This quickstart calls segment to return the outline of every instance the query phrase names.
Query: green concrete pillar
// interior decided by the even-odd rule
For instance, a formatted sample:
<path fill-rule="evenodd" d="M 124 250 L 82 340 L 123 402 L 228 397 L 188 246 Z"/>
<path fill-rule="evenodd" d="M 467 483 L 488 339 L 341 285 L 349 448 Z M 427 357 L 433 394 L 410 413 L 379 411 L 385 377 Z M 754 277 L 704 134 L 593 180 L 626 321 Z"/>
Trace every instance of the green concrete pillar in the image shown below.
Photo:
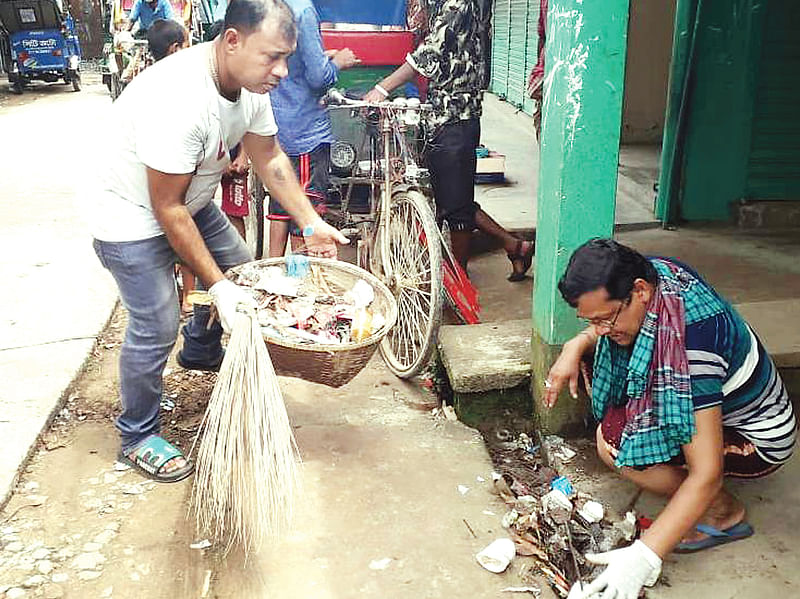
<path fill-rule="evenodd" d="M 608 0 L 601 2 L 578 0 L 551 0 L 547 16 L 546 75 L 544 89 L 538 201 L 532 347 L 533 353 L 532 383 L 536 418 L 545 430 L 568 434 L 582 428 L 587 404 L 577 404 L 565 393 L 554 410 L 544 411 L 538 401 L 549 366 L 563 343 L 579 331 L 580 327 L 573 310 L 561 298 L 556 285 L 573 250 L 592 237 L 607 237 L 613 234 L 618 161 L 627 41 L 629 0 Z"/>

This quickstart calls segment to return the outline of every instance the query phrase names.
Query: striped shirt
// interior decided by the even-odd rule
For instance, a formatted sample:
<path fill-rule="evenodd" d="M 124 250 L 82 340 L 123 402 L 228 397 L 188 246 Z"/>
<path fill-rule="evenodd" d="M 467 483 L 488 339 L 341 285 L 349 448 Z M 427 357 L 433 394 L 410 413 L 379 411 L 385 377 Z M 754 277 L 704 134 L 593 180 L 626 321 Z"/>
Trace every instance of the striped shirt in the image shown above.
<path fill-rule="evenodd" d="M 775 365 L 756 335 L 734 308 L 728 305 L 726 310 L 719 314 L 687 325 L 685 339 L 692 389 L 692 399 L 695 411 L 719 405 L 722 409 L 723 426 L 732 428 L 753 443 L 759 456 L 769 463 L 778 464 L 785 462 L 791 456 L 795 442 L 797 426 L 792 404 Z"/>

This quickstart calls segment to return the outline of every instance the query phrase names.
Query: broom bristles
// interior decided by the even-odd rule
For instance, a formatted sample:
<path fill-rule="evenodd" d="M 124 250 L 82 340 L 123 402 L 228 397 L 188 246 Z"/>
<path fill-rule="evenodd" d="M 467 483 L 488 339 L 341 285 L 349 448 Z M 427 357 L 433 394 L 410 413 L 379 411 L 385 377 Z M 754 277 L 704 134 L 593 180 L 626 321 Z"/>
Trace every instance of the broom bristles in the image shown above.
<path fill-rule="evenodd" d="M 225 552 L 234 546 L 241 546 L 246 554 L 262 545 L 266 538 L 279 535 L 285 531 L 291 520 L 294 497 L 297 490 L 299 455 L 274 369 L 255 314 L 238 312 L 219 374 L 191 451 L 200 439 L 192 500 L 199 533 L 225 544 Z"/>

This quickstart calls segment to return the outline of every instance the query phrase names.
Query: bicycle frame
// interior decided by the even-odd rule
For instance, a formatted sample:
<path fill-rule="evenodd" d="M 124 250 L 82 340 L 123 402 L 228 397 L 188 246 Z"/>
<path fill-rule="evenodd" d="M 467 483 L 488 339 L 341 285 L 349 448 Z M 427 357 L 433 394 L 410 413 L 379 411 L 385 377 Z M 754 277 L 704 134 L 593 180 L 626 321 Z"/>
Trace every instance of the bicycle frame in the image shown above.
<path fill-rule="evenodd" d="M 383 156 L 375 156 L 375 144 L 371 144 L 370 153 L 370 175 L 368 179 L 373 190 L 370 194 L 371 200 L 374 196 L 374 184 L 380 184 L 382 188 L 378 205 L 370 201 L 370 217 L 373 221 L 378 215 L 377 227 L 388 232 L 389 224 L 391 198 L 399 177 L 404 185 L 418 186 L 420 175 L 426 173 L 425 169 L 420 169 L 411 156 L 406 137 L 408 121 L 419 122 L 420 113 L 430 110 L 430 104 L 400 104 L 392 102 L 371 103 L 346 99 L 340 93 L 329 93 L 328 98 L 339 104 L 328 104 L 328 109 L 341 109 L 371 111 L 378 111 L 379 117 L 377 128 L 380 134 L 380 144 Z M 385 257 L 389 251 L 388 235 L 381 235 L 380 240 L 380 252 Z M 394 274 L 388 260 L 384 267 L 384 274 L 389 281 Z M 394 171 L 398 160 L 403 161 L 403 173 L 398 176 Z M 381 168 L 381 163 L 383 169 L 380 181 L 375 175 L 376 171 Z M 407 175 L 411 162 L 415 170 L 414 175 Z M 343 181 L 360 179 L 356 177 L 342 177 Z M 360 118 L 366 119 L 370 116 L 362 114 Z M 397 147 L 393 150 L 393 141 Z"/>

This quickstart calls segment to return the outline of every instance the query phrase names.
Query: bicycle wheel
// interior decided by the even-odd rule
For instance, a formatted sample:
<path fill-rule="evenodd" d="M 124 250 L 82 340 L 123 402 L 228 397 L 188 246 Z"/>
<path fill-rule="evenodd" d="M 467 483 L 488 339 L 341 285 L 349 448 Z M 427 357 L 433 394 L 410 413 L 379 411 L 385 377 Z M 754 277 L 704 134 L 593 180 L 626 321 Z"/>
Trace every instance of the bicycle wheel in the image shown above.
<path fill-rule="evenodd" d="M 373 264 L 380 268 L 383 280 L 393 292 L 398 304 L 398 321 L 381 343 L 380 351 L 389 369 L 400 378 L 408 378 L 415 375 L 427 364 L 434 346 L 440 322 L 443 301 L 442 284 L 442 257 L 439 236 L 433 214 L 427 199 L 420 192 L 403 190 L 394 194 L 391 201 L 388 231 L 388 256 L 379 255 Z M 381 237 L 385 233 L 379 225 L 374 246 L 374 253 L 379 254 L 383 251 Z"/>
<path fill-rule="evenodd" d="M 248 247 L 256 260 L 261 259 L 264 253 L 264 232 L 265 224 L 264 207 L 267 195 L 264 186 L 251 167 L 248 177 L 248 215 L 244 217 L 245 231 L 245 240 Z"/>

